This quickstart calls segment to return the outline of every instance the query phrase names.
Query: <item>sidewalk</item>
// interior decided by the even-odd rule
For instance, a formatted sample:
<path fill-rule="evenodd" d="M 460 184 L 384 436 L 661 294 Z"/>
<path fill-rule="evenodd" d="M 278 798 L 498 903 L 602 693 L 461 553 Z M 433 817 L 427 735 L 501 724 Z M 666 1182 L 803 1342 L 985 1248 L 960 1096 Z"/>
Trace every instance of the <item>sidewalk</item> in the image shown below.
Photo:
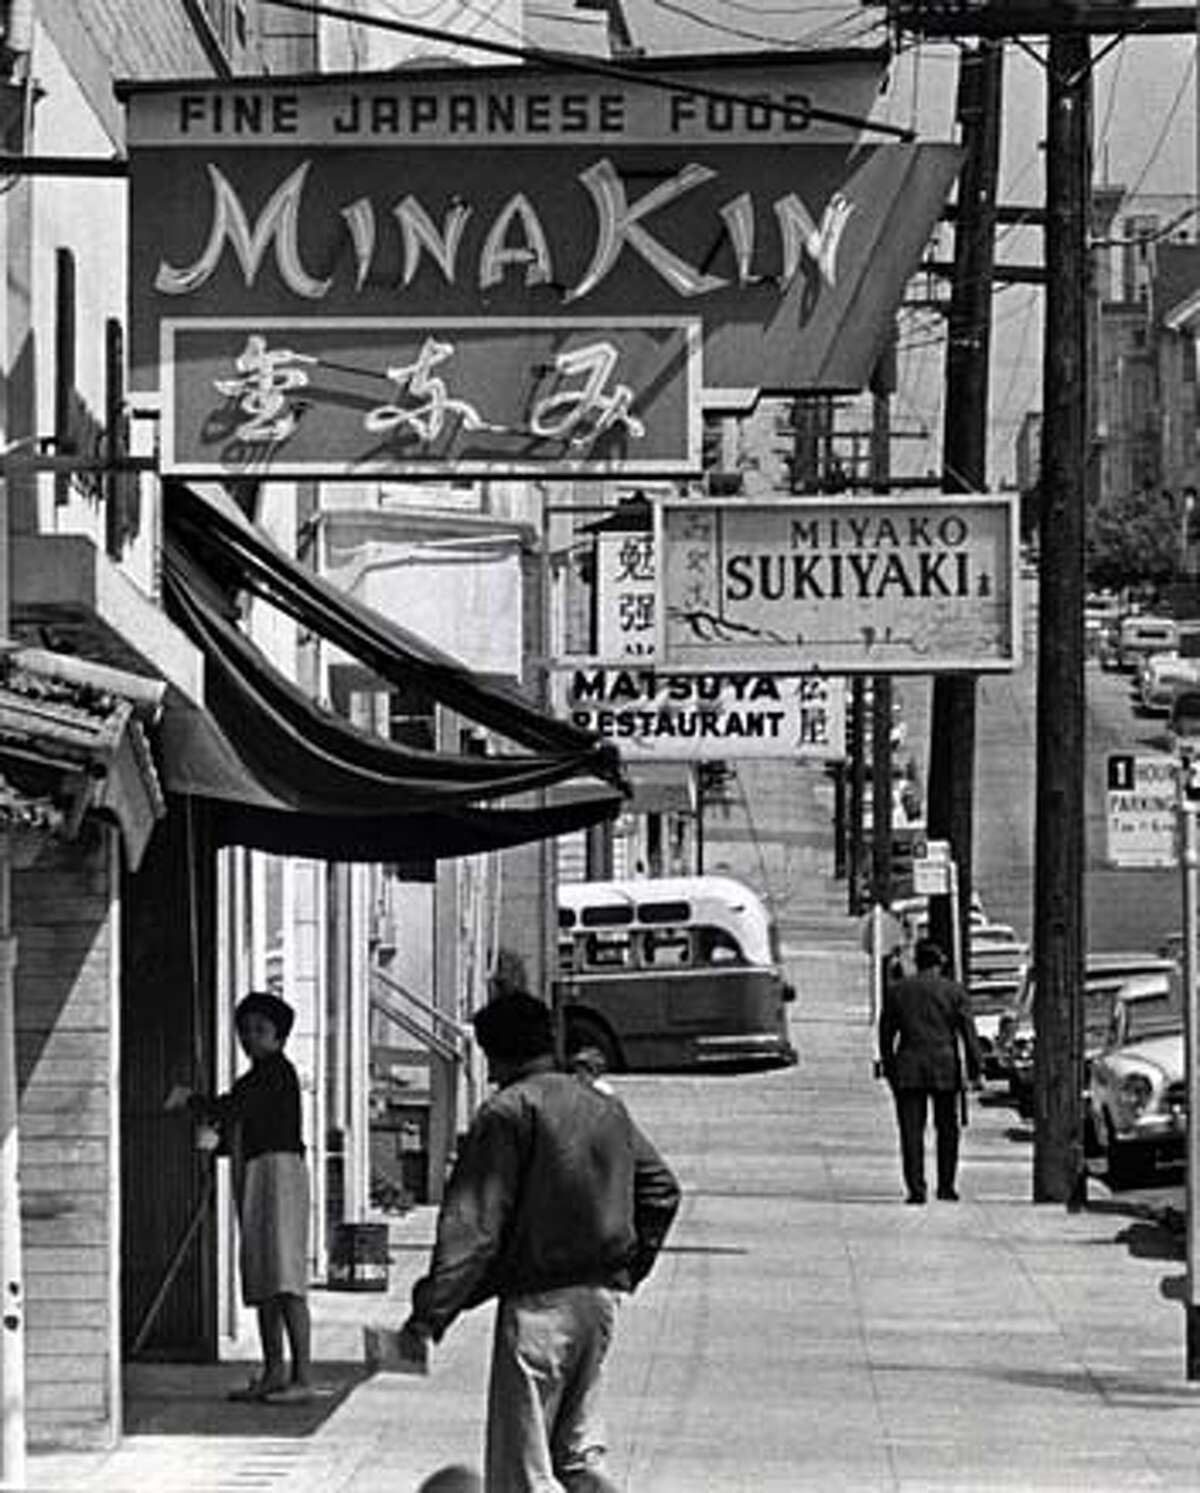
<path fill-rule="evenodd" d="M 1082 1215 L 1029 1204 L 1031 1146 L 1011 1111 L 998 1103 L 976 1104 L 964 1146 L 960 1204 L 903 1205 L 889 1095 L 869 1078 L 873 1044 L 864 968 L 851 925 L 832 916 L 788 930 L 799 999 L 794 1011 L 800 1067 L 764 1075 L 619 1078 L 620 1092 L 678 1170 L 686 1192 L 677 1229 L 654 1277 L 623 1311 L 608 1384 L 613 1476 L 618 1486 L 639 1493 L 788 1493 L 798 1490 L 1194 1489 L 1200 1486 L 1200 1391 L 1183 1382 L 1183 1310 L 1163 1293 L 1183 1272 L 1176 1241 L 1152 1221 L 1117 1211 L 1095 1183 L 1096 1204 Z M 479 1464 L 490 1309 L 463 1318 L 436 1352 L 430 1378 L 357 1377 L 361 1322 L 401 1314 L 431 1237 L 432 1213 L 422 1209 L 396 1226 L 391 1299 L 315 1292 L 316 1350 L 330 1395 L 319 1414 L 223 1404 L 221 1393 L 244 1375 L 244 1365 L 137 1370 L 131 1377 L 134 1431 L 110 1457 L 33 1457 L 32 1487 L 83 1493 L 314 1489 L 324 1493 L 409 1493 L 446 1463 Z"/>

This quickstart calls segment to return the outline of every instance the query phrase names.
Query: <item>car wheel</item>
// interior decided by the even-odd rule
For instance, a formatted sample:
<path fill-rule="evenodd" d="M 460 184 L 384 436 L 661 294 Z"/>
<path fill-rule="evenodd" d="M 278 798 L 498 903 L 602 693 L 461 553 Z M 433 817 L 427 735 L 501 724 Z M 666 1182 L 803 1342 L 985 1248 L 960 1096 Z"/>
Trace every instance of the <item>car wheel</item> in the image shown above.
<path fill-rule="evenodd" d="M 1105 1148 L 1102 1143 L 1094 1115 L 1089 1108 L 1085 1116 L 1083 1134 L 1083 1146 L 1085 1160 L 1101 1160 L 1105 1155 Z"/>
<path fill-rule="evenodd" d="M 1114 1133 L 1110 1116 L 1106 1124 L 1106 1150 L 1107 1163 L 1106 1178 L 1109 1188 L 1114 1191 L 1122 1191 L 1147 1184 L 1149 1158 L 1145 1146 L 1137 1143 L 1120 1141 Z"/>
<path fill-rule="evenodd" d="M 602 1056 L 606 1069 L 613 1072 L 621 1071 L 624 1066 L 620 1045 L 607 1026 L 600 1021 L 587 1015 L 568 1012 L 566 1018 L 566 1050 L 568 1055 L 587 1047 L 595 1048 Z"/>

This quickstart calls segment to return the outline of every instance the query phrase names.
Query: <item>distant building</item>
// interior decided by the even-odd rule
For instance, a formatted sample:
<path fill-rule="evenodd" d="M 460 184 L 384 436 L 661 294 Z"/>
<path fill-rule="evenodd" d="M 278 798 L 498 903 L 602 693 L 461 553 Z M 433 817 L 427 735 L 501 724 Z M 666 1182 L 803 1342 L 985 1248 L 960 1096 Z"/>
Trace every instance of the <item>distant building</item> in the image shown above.
<path fill-rule="evenodd" d="M 1190 201 L 1180 198 L 1129 198 L 1121 186 L 1099 186 L 1093 192 L 1093 280 L 1095 307 L 1090 354 L 1092 365 L 1092 427 L 1089 498 L 1097 502 L 1145 489 L 1179 493 L 1198 482 L 1196 367 L 1194 339 L 1183 328 L 1200 325 L 1200 245 L 1188 238 Z M 1034 494 L 1039 483 L 1042 414 L 1029 411 L 1022 422 L 1016 440 L 1016 481 L 1022 494 Z"/>

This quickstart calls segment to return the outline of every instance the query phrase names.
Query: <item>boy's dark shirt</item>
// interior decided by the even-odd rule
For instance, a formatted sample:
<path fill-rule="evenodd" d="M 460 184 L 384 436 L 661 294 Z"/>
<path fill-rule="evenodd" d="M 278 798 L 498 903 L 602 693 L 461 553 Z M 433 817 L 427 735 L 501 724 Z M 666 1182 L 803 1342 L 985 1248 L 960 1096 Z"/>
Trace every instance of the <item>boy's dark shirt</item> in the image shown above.
<path fill-rule="evenodd" d="M 681 1195 L 672 1173 L 618 1100 L 573 1075 L 532 1069 L 488 1099 L 478 1112 L 458 1156 L 439 1215 L 437 1239 L 429 1273 L 413 1289 L 413 1315 L 438 1340 L 459 1313 L 488 1299 L 592 1283 L 630 1292 L 650 1271 L 674 1217 Z"/>
<path fill-rule="evenodd" d="M 208 1099 L 196 1098 L 192 1104 L 207 1119 L 222 1127 L 224 1144 L 228 1144 L 230 1130 L 235 1124 L 241 1127 L 241 1156 L 246 1161 L 265 1154 L 282 1152 L 305 1155 L 302 1137 L 300 1086 L 294 1067 L 282 1051 L 253 1063 L 250 1069 L 235 1082 L 228 1094 Z"/>

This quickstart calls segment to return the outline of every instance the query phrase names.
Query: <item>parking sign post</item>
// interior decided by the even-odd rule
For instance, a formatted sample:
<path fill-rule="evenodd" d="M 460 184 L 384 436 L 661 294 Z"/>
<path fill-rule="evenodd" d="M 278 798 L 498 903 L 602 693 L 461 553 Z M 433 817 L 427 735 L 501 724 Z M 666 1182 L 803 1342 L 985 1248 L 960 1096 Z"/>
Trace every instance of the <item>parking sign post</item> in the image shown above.
<path fill-rule="evenodd" d="M 1184 758 L 1180 774 L 1179 813 L 1180 862 L 1182 870 L 1183 970 L 1185 1025 L 1185 1065 L 1187 1086 L 1186 1187 L 1187 1272 L 1186 1277 L 1186 1376 L 1189 1381 L 1200 1379 L 1200 1123 L 1200 1012 L 1197 1008 L 1197 975 L 1200 968 L 1198 941 L 1200 902 L 1200 836 L 1197 825 L 1200 812 L 1200 759 Z"/>

